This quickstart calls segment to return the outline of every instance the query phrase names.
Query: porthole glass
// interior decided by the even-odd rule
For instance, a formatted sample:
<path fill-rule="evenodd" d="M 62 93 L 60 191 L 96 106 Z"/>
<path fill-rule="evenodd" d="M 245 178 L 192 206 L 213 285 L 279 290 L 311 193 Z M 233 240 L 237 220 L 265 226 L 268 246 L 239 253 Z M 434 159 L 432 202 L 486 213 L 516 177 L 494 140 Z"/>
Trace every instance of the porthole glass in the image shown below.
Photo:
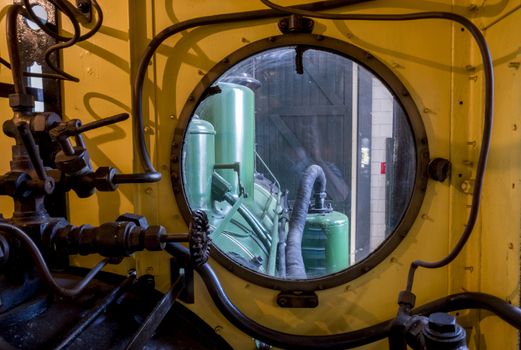
<path fill-rule="evenodd" d="M 203 209 L 209 214 L 214 250 L 237 267 L 271 279 L 293 281 L 322 279 L 341 274 L 359 265 L 381 248 L 397 229 L 409 207 L 417 183 L 418 159 L 416 141 L 409 117 L 389 85 L 365 66 L 345 55 L 319 47 L 296 45 L 285 45 L 253 54 L 225 70 L 207 87 L 191 113 L 184 135 L 181 157 L 182 180 L 185 197 L 190 210 Z"/>
<path fill-rule="evenodd" d="M 41 22 L 41 23 L 46 24 L 48 19 L 48 15 L 46 9 L 40 5 L 35 5 L 31 7 L 34 13 Z M 40 29 L 38 25 L 34 22 L 28 19 L 26 19 L 26 23 L 29 27 L 31 29 L 35 31 L 39 30 Z"/>

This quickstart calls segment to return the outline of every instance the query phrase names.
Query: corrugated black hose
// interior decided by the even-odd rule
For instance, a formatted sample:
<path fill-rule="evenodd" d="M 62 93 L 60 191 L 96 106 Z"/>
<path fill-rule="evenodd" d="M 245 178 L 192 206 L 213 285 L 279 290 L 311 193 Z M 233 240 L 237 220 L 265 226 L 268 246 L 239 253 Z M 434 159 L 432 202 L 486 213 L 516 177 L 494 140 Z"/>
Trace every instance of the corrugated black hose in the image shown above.
<path fill-rule="evenodd" d="M 290 279 L 307 279 L 302 253 L 302 240 L 304 228 L 310 204 L 312 192 L 326 193 L 326 178 L 323 169 L 317 165 L 310 165 L 304 172 L 300 182 L 290 219 L 289 224 L 289 229 L 286 244 L 286 277 Z"/>

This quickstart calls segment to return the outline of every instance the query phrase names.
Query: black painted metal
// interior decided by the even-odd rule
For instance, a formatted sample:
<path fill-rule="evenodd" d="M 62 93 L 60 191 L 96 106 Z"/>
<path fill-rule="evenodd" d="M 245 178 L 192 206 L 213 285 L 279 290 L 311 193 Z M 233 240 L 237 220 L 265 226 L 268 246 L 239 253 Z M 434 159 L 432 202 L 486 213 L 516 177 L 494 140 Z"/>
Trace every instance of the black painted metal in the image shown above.
<path fill-rule="evenodd" d="M 183 276 L 180 276 L 173 284 L 169 290 L 158 303 L 154 309 L 147 318 L 138 331 L 134 336 L 126 348 L 126 350 L 141 350 L 147 342 L 154 334 L 157 328 L 174 304 L 183 286 Z"/>
<path fill-rule="evenodd" d="M 315 336 L 289 334 L 261 325 L 241 312 L 228 297 L 209 263 L 196 268 L 202 279 L 212 299 L 219 310 L 229 321 L 239 329 L 252 337 L 268 344 L 286 349 L 312 350 L 323 349 L 350 349 L 378 341 L 389 336 L 393 320 L 388 320 L 366 328 L 339 334 Z M 517 329 L 521 329 L 521 309 L 510 304 L 492 295 L 481 293 L 461 293 L 443 297 L 412 310 L 411 315 L 429 315 L 435 312 L 448 312 L 465 309 L 484 309 L 492 312 Z M 166 246 L 166 251 L 177 257 L 185 256 L 186 260 L 189 256 L 189 251 L 180 244 L 171 243 Z M 411 301 L 412 294 L 407 299 Z"/>
<path fill-rule="evenodd" d="M 287 308 L 314 308 L 318 306 L 319 302 L 318 296 L 315 292 L 311 291 L 281 291 L 277 296 L 277 303 L 280 307 Z"/>
<path fill-rule="evenodd" d="M 41 294 L 7 312 L 0 313 L 0 349 L 4 350 L 19 349 L 54 349 L 60 341 L 66 338 L 77 328 L 82 328 L 64 349 L 84 350 L 101 349 L 123 349 L 128 343 L 163 295 L 154 289 L 153 277 L 149 276 L 142 277 L 126 287 L 105 307 L 101 307 L 122 283 L 126 283 L 124 276 L 101 272 L 80 297 L 74 299 L 64 298 L 50 298 L 45 294 Z M 175 303 L 157 330 L 155 336 L 146 343 L 145 348 L 171 350 L 181 349 L 202 350 L 231 350 L 230 346 L 208 325 L 196 315 L 179 303 Z M 79 279 L 78 275 L 84 275 L 88 270 L 79 268 L 72 268 L 56 276 L 63 284 L 75 283 Z M 91 323 L 89 319 L 93 312 L 98 314 Z M 86 321 L 90 323 L 85 327 L 80 326 Z"/>
<path fill-rule="evenodd" d="M 54 348 L 54 350 L 61 350 L 67 348 L 73 341 L 77 339 L 80 334 L 84 332 L 86 328 L 90 326 L 106 309 L 111 304 L 119 297 L 134 283 L 136 276 L 136 272 L 132 271 L 127 278 L 106 297 L 93 308 Z"/>

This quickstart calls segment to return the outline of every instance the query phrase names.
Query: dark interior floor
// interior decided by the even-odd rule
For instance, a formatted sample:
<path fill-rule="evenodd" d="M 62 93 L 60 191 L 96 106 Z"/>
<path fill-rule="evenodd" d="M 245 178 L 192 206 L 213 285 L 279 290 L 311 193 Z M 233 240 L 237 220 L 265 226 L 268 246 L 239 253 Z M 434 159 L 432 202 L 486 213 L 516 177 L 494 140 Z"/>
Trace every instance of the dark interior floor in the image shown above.
<path fill-rule="evenodd" d="M 154 289 L 153 280 L 149 275 L 141 278 L 120 295 L 100 313 L 90 325 L 64 347 L 63 341 L 75 327 L 88 317 L 124 278 L 108 274 L 100 274 L 100 278 L 91 282 L 88 287 L 80 296 L 73 298 L 56 298 L 40 293 L 12 309 L 0 314 L 0 350 L 23 349 L 73 349 L 77 350 L 88 349 L 125 349 L 136 332 L 163 295 Z M 232 348 L 203 321 L 180 303 L 176 302 L 155 332 L 154 337 L 147 342 L 144 349 L 188 349 L 195 350 L 230 349 Z M 61 275 L 61 283 L 77 280 L 79 278 L 71 275 Z"/>

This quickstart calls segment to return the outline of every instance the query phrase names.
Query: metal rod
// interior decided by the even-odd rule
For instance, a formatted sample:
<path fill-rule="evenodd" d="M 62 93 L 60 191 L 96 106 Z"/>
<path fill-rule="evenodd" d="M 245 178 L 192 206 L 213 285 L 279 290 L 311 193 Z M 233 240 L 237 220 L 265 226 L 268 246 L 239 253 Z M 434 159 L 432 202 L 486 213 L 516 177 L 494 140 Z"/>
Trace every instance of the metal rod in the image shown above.
<path fill-rule="evenodd" d="M 127 113 L 122 113 L 116 115 L 89 123 L 81 126 L 77 128 L 77 130 L 73 133 L 71 135 L 75 135 L 98 128 L 109 125 L 117 123 L 121 121 L 127 120 L 129 118 L 129 114 Z"/>
<path fill-rule="evenodd" d="M 161 242 L 188 242 L 189 238 L 189 234 L 187 233 L 177 233 L 173 234 L 168 234 L 160 237 Z"/>
<path fill-rule="evenodd" d="M 118 174 L 114 179 L 114 183 L 135 183 L 156 182 L 161 179 L 161 173 L 157 172 L 153 166 L 148 150 L 143 129 L 144 125 L 143 118 L 143 89 L 146 73 L 152 58 L 155 52 L 164 41 L 180 32 L 197 27 L 216 24 L 246 22 L 256 20 L 284 17 L 285 13 L 281 11 L 273 10 L 255 10 L 257 11 L 240 12 L 209 16 L 191 19 L 171 25 L 156 35 L 148 45 L 139 63 L 133 86 L 133 130 L 137 145 L 137 151 L 144 173 L 132 174 Z M 326 0 L 298 6 L 301 8 L 311 10 L 319 10 L 330 9 L 362 3 L 373 0 Z"/>
<path fill-rule="evenodd" d="M 270 345 L 286 349 L 310 350 L 315 349 L 348 349 L 372 343 L 385 338 L 389 336 L 390 328 L 393 319 L 385 321 L 375 325 L 361 329 L 333 335 L 310 336 L 285 333 L 269 328 L 259 324 L 242 313 L 230 300 L 223 289 L 218 278 L 209 264 L 194 267 L 201 277 L 212 299 L 219 310 L 229 321 L 239 329 L 249 335 Z M 448 312 L 466 309 L 484 309 L 492 312 L 517 329 L 521 329 L 521 310 L 494 296 L 482 293 L 462 293 L 443 297 L 417 308 L 412 311 L 412 315 L 429 315 L 435 312 Z M 187 248 L 179 244 L 171 243 L 166 246 L 167 252 L 181 259 L 189 259 L 189 252 Z"/>
<path fill-rule="evenodd" d="M 28 124 L 24 122 L 17 125 L 18 132 L 23 142 L 28 154 L 32 164 L 40 180 L 44 181 L 48 178 L 44 167 L 43 162 L 38 152 L 38 147 L 35 142 L 33 135 Z"/>

